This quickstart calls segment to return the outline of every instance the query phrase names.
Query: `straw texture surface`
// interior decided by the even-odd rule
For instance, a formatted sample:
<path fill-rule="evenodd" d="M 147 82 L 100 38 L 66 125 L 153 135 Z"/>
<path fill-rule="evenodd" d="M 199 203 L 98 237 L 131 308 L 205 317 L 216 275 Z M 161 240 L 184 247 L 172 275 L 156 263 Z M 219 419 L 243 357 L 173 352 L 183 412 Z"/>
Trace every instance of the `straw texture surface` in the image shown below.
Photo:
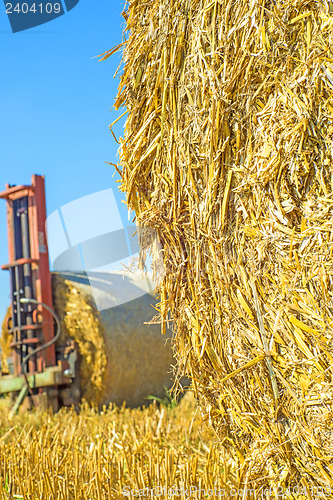
<path fill-rule="evenodd" d="M 154 0 L 131 0 L 124 15 L 126 22 L 122 73 L 115 108 L 125 107 L 128 111 L 124 136 L 120 141 L 120 159 L 121 189 L 126 193 L 128 206 L 135 210 L 137 223 L 157 230 L 163 252 L 165 273 L 160 284 L 160 314 L 163 326 L 167 318 L 173 322 L 179 362 L 192 377 L 195 392 L 209 421 L 240 464 L 241 484 L 287 488 L 300 486 L 311 499 L 311 488 L 333 483 L 332 399 L 333 323 L 332 295 L 333 195 L 332 156 L 333 118 L 333 62 L 332 35 L 333 21 L 325 1 L 293 0 L 260 1 L 200 0 L 176 1 Z M 108 58 L 117 48 L 102 55 Z"/>

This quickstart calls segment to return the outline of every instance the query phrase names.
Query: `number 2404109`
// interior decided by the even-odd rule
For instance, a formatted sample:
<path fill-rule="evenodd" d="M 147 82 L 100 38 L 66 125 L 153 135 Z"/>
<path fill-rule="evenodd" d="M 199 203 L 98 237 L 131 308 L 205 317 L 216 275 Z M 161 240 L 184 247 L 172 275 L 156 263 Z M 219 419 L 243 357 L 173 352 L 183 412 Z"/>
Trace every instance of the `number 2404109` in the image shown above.
<path fill-rule="evenodd" d="M 56 4 L 48 3 L 45 4 L 41 3 L 34 3 L 30 6 L 26 3 L 15 3 L 17 4 L 10 3 L 6 3 L 6 14 L 21 13 L 25 14 L 32 13 L 30 14 L 38 13 L 42 14 L 44 13 L 49 14 L 53 13 L 55 14 L 59 14 L 61 10 L 61 3 L 54 3 Z"/>

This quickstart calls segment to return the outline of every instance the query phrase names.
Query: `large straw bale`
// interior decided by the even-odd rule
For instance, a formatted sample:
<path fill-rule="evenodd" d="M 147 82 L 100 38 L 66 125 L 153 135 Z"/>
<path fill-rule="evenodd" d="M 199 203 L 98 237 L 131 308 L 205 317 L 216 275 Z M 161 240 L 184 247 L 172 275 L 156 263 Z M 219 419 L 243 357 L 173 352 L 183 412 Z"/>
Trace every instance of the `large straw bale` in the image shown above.
<path fill-rule="evenodd" d="M 167 318 L 173 320 L 179 362 L 186 365 L 202 408 L 224 442 L 238 457 L 240 468 L 240 484 L 308 488 L 333 483 L 332 399 L 333 323 L 332 293 L 333 197 L 332 154 L 333 120 L 333 19 L 324 0 L 238 0 L 189 0 L 185 2 L 158 0 L 130 0 L 125 15 L 126 23 L 122 73 L 115 107 L 125 106 L 128 113 L 120 150 L 121 189 L 126 193 L 129 207 L 135 210 L 137 224 L 157 230 L 163 251 L 165 272 L 160 283 L 160 309 L 162 322 Z"/>

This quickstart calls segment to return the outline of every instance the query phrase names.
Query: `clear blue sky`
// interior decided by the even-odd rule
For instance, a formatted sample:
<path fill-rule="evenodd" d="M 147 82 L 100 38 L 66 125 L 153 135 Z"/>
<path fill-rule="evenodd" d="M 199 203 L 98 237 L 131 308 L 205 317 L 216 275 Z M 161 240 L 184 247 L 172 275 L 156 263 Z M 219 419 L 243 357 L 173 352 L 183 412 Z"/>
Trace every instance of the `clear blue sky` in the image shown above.
<path fill-rule="evenodd" d="M 104 161 L 116 162 L 118 146 L 109 130 L 109 125 L 123 112 L 112 109 L 117 92 L 119 78 L 112 78 L 120 61 L 120 52 L 104 62 L 99 62 L 95 56 L 121 43 L 124 19 L 121 15 L 125 2 L 113 0 L 80 0 L 79 4 L 68 13 L 44 25 L 25 31 L 13 34 L 5 11 L 4 3 L 0 2 L 0 55 L 1 59 L 0 102 L 0 190 L 4 189 L 6 183 L 15 184 L 30 183 L 31 174 L 43 174 L 46 178 L 47 209 L 49 213 L 76 199 L 104 189 L 118 190 L 113 168 Z M 6 202 L 0 199 L 0 264 L 7 263 Z M 0 271 L 0 319 L 9 304 L 9 272 Z M 113 128 L 116 136 L 122 135 L 124 118 Z M 127 222 L 127 210 L 122 203 L 121 218 Z M 124 195 L 118 192 L 117 197 L 119 204 Z"/>

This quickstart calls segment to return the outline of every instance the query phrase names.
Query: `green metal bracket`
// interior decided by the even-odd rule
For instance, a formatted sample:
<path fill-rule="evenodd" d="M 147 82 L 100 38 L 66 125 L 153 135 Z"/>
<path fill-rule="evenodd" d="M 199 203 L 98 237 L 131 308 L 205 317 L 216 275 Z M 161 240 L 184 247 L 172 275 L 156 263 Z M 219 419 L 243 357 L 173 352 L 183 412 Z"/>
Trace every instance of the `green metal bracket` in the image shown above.
<path fill-rule="evenodd" d="M 31 389 L 42 387 L 54 386 L 71 384 L 72 378 L 64 375 L 63 370 L 59 367 L 49 367 L 51 368 L 46 368 L 44 372 L 29 375 L 27 373 L 27 378 L 29 385 Z M 20 391 L 26 384 L 26 379 L 22 376 L 16 377 L 10 376 L 6 376 L 0 377 L 0 394 Z"/>
<path fill-rule="evenodd" d="M 18 411 L 19 407 L 22 403 L 28 391 L 28 388 L 26 384 L 25 386 L 23 386 L 18 396 L 12 409 L 9 414 L 9 420 L 12 420 L 13 416 L 16 415 L 17 411 Z"/>

